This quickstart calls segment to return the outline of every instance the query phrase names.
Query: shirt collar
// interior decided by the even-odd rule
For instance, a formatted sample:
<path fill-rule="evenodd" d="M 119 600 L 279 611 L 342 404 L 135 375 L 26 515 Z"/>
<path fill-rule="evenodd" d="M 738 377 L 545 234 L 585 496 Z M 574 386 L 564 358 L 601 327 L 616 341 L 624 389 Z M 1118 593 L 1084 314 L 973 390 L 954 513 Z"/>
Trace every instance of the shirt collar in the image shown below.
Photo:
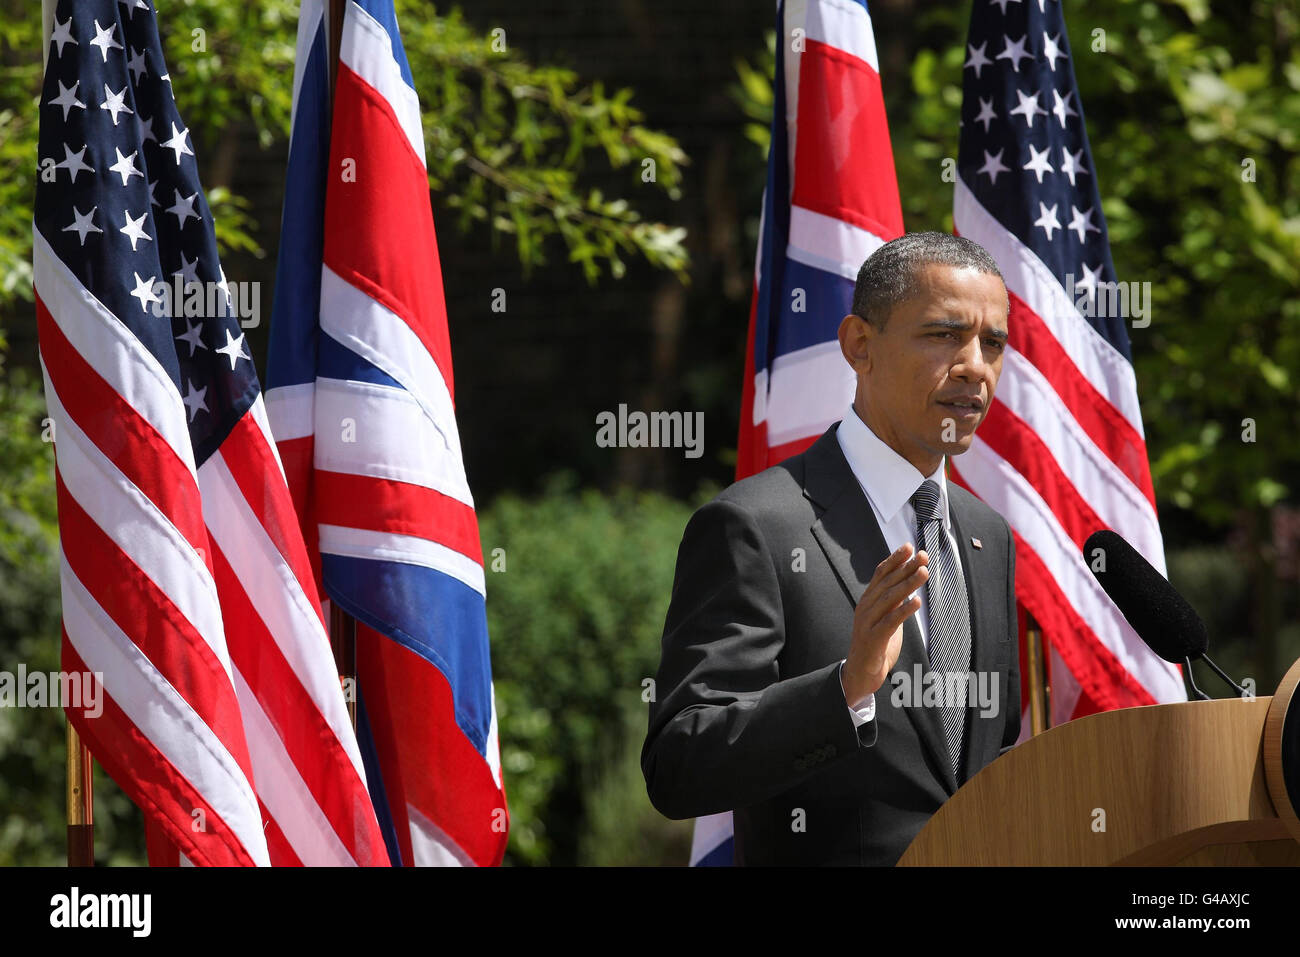
<path fill-rule="evenodd" d="M 904 504 L 908 502 L 926 478 L 935 481 L 939 489 L 939 509 L 946 530 L 951 528 L 945 472 L 946 456 L 932 475 L 925 476 L 909 462 L 877 436 L 862 420 L 852 406 L 837 428 L 837 437 L 853 474 L 885 523 L 892 521 Z"/>

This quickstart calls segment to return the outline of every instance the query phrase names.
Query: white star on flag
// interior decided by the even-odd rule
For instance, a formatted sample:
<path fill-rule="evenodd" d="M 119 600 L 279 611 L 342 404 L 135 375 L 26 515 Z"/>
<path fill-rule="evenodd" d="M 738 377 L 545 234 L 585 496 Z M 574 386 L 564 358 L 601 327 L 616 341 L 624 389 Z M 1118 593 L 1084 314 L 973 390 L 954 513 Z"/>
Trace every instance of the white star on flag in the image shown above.
<path fill-rule="evenodd" d="M 1032 129 L 1034 115 L 1046 115 L 1046 111 L 1042 109 L 1038 102 L 1037 94 L 1030 95 L 1018 90 L 1014 90 L 1019 101 L 1018 106 L 1009 111 L 1013 115 L 1023 115 L 1028 126 Z"/>
<path fill-rule="evenodd" d="M 75 94 L 80 82 L 75 80 L 72 88 L 65 88 L 61 81 L 57 81 L 60 91 L 59 96 L 49 100 L 47 104 L 63 107 L 63 118 L 66 123 L 71 108 L 76 107 L 84 110 L 86 106 L 84 102 L 77 100 Z"/>
<path fill-rule="evenodd" d="M 983 173 L 988 175 L 995 186 L 997 175 L 1004 171 L 1009 171 L 1009 167 L 1002 164 L 1001 159 L 1004 150 L 999 150 L 996 155 L 990 153 L 985 150 L 985 163 L 978 171 L 978 173 Z"/>
<path fill-rule="evenodd" d="M 164 148 L 175 150 L 175 163 L 179 166 L 182 155 L 194 156 L 193 152 L 185 142 L 185 138 L 188 134 L 188 129 L 178 129 L 173 121 L 171 125 L 172 137 L 160 144 Z"/>
<path fill-rule="evenodd" d="M 234 370 L 237 360 L 242 358 L 251 361 L 250 357 L 243 350 L 245 336 L 241 333 L 237 338 L 232 337 L 230 332 L 227 328 L 226 333 L 227 341 L 226 345 L 215 350 L 218 353 L 227 356 L 230 360 L 232 372 Z"/>
<path fill-rule="evenodd" d="M 1090 222 L 1094 210 L 1091 206 L 1082 211 L 1071 205 L 1072 220 L 1066 228 L 1077 231 L 1081 244 L 1085 239 L 1086 231 L 1099 232 L 1099 228 Z"/>
<path fill-rule="evenodd" d="M 982 43 L 977 50 L 973 45 L 968 46 L 969 54 L 969 59 L 964 63 L 964 68 L 974 68 L 977 77 L 979 79 L 981 68 L 986 65 L 992 65 L 992 61 L 987 58 L 984 51 L 988 43 Z"/>
<path fill-rule="evenodd" d="M 61 59 L 63 51 L 63 47 L 68 43 L 75 45 L 79 45 L 78 41 L 74 39 L 71 33 L 71 28 L 72 18 L 70 17 L 65 23 L 60 24 L 55 21 L 55 25 L 51 35 L 51 42 L 57 44 L 57 54 Z"/>
<path fill-rule="evenodd" d="M 1043 228 L 1047 235 L 1049 242 L 1053 237 L 1053 230 L 1062 228 L 1057 217 L 1057 210 L 1058 204 L 1054 204 L 1049 209 L 1044 203 L 1040 201 L 1040 216 L 1032 225 Z"/>
<path fill-rule="evenodd" d="M 64 232 L 75 231 L 79 235 L 80 243 L 83 247 L 86 236 L 89 232 L 102 233 L 102 229 L 93 225 L 93 217 L 97 207 L 93 207 L 87 214 L 82 214 L 73 206 L 74 222 L 63 229 Z"/>
<path fill-rule="evenodd" d="M 175 190 L 175 204 L 165 211 L 176 215 L 178 219 L 178 228 L 183 229 L 188 218 L 202 219 L 193 207 L 198 195 L 196 193 L 187 198 L 183 198 L 179 190 Z"/>
<path fill-rule="evenodd" d="M 1047 160 L 1049 149 L 1045 147 L 1040 154 L 1032 144 L 1028 144 L 1031 156 L 1030 161 L 1021 168 L 1035 173 L 1040 184 L 1044 173 L 1049 173 L 1055 171 Z"/>
<path fill-rule="evenodd" d="M 118 230 L 129 237 L 131 241 L 132 250 L 136 251 L 136 244 L 138 240 L 152 241 L 152 237 L 148 236 L 145 232 L 142 225 L 147 217 L 147 212 L 141 215 L 138 220 L 133 220 L 128 210 L 125 210 L 126 224 Z"/>
<path fill-rule="evenodd" d="M 187 382 L 187 390 L 183 397 L 183 402 L 190 414 L 191 423 L 198 411 L 208 411 L 205 399 L 207 387 L 196 389 L 192 382 Z"/>
<path fill-rule="evenodd" d="M 135 288 L 131 291 L 130 295 L 140 300 L 142 311 L 146 311 L 150 303 L 162 302 L 153 290 L 155 278 L 151 276 L 148 280 L 143 279 L 138 273 L 132 272 L 135 279 Z"/>
<path fill-rule="evenodd" d="M 120 93 L 113 93 L 107 83 L 104 86 L 106 101 L 100 104 L 100 108 L 111 113 L 114 126 L 118 125 L 119 113 L 124 112 L 131 114 L 135 113 L 132 109 L 124 104 L 124 99 L 127 89 L 125 85 Z"/>
<path fill-rule="evenodd" d="M 1032 55 L 1025 51 L 1025 46 L 1027 35 L 1013 42 L 1007 34 L 1004 38 L 1006 46 L 1003 52 L 997 55 L 996 59 L 1008 59 L 1012 60 L 1013 71 L 1018 73 L 1019 59 L 1032 59 Z"/>
<path fill-rule="evenodd" d="M 117 173 L 121 176 L 123 186 L 127 185 L 130 176 L 135 175 L 143 178 L 143 174 L 135 165 L 135 161 L 138 151 L 134 151 L 128 156 L 124 156 L 118 148 L 114 147 L 118 162 L 109 167 L 109 171 Z"/>
<path fill-rule="evenodd" d="M 71 179 L 75 184 L 77 174 L 81 171 L 95 172 L 95 170 L 83 161 L 88 148 L 84 146 L 79 152 L 74 154 L 70 149 L 70 145 L 64 143 L 65 159 L 56 164 L 56 168 L 63 168 L 68 169 Z"/>
<path fill-rule="evenodd" d="M 102 55 L 103 63 L 107 62 L 109 49 L 123 49 L 122 45 L 113 39 L 112 35 L 116 28 L 116 24 L 111 24 L 105 28 L 100 26 L 97 19 L 93 21 L 96 34 L 95 38 L 90 41 L 91 45 L 97 47 Z"/>

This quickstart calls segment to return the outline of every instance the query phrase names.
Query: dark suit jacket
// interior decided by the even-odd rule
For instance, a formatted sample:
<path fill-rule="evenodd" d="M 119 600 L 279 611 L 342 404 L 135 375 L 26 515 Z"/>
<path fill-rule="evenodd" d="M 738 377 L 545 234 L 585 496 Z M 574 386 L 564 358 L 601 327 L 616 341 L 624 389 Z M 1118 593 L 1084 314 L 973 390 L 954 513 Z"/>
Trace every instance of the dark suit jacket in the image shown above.
<path fill-rule="evenodd" d="M 692 516 L 680 547 L 642 763 L 650 800 L 661 813 L 676 820 L 734 809 L 737 864 L 894 865 L 932 813 L 966 780 L 1015 743 L 1020 729 L 1020 695 L 1014 587 L 1014 548 L 1008 525 L 998 513 L 952 482 L 948 486 L 950 509 L 971 607 L 973 670 L 998 674 L 998 709 L 993 717 L 968 707 L 963 767 L 958 777 L 948 767 L 938 708 L 893 705 L 891 680 L 876 692 L 876 718 L 855 731 L 839 678 L 840 661 L 849 653 L 855 607 L 876 567 L 888 554 L 881 529 L 835 438 L 837 422 L 808 451 L 730 487 Z M 927 659 L 913 615 L 905 624 L 902 650 L 894 672 L 909 674 Z"/>

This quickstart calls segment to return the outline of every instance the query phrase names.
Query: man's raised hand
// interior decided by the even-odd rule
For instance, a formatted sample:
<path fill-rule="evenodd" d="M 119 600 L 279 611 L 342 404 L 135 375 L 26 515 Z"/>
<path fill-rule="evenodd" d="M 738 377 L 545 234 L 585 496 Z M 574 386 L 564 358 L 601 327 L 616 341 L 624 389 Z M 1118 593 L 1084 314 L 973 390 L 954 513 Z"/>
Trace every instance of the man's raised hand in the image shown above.
<path fill-rule="evenodd" d="M 928 555 L 923 551 L 916 552 L 911 543 L 905 543 L 879 564 L 856 607 L 851 646 L 842 671 L 842 682 L 848 704 L 856 708 L 871 694 L 881 687 L 900 655 L 904 622 L 921 607 L 920 597 L 912 594 L 923 586 L 928 577 Z"/>

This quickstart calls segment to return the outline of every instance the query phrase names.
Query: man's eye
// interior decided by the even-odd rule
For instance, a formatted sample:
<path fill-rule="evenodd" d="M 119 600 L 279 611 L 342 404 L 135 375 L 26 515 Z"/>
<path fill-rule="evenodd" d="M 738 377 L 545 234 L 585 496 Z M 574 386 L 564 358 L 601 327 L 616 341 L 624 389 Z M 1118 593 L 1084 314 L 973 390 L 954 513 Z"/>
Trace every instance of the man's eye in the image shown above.
<path fill-rule="evenodd" d="M 994 348 L 999 352 L 1004 350 L 1006 344 L 1001 341 L 994 339 L 985 340 L 987 345 Z"/>

